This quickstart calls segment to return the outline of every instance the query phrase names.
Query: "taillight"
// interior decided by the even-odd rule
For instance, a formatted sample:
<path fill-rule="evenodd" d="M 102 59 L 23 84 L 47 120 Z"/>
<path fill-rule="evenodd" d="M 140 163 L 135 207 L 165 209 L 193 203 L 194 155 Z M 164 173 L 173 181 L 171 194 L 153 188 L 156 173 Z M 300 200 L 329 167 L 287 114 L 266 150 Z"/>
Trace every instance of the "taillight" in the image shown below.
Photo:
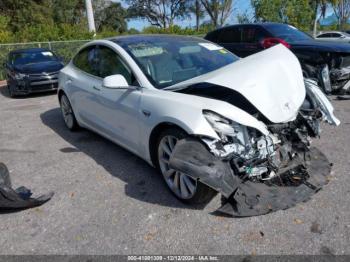
<path fill-rule="evenodd" d="M 264 47 L 265 49 L 269 48 L 278 44 L 283 44 L 285 47 L 290 48 L 291 48 L 290 44 L 285 41 L 285 40 L 278 38 L 265 38 L 262 42 L 263 49 Z"/>

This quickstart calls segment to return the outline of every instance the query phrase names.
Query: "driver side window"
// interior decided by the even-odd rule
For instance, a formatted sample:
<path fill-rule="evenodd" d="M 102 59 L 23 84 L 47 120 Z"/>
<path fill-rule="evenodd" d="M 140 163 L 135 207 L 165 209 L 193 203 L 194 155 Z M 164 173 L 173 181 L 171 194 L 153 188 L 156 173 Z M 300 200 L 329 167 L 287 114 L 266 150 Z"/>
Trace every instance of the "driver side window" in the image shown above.
<path fill-rule="evenodd" d="M 119 56 L 116 52 L 109 48 L 104 46 L 99 46 L 99 75 L 102 79 L 108 76 L 119 74 L 124 76 L 127 81 L 129 85 L 135 85 L 135 81 L 132 73 L 129 68 L 127 68 L 120 58 Z"/>
<path fill-rule="evenodd" d="M 74 57 L 73 62 L 74 65 L 81 70 L 89 74 L 96 76 L 98 76 L 98 62 L 96 54 L 96 50 L 97 51 L 95 46 L 90 46 L 82 50 Z"/>

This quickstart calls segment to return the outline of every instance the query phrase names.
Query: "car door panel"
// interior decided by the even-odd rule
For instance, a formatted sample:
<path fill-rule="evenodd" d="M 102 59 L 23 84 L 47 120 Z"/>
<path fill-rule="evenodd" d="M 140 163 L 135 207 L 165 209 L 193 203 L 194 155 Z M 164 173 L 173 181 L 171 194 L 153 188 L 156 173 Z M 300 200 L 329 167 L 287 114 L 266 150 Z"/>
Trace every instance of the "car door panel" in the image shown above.
<path fill-rule="evenodd" d="M 72 77 L 69 81 L 70 81 L 71 99 L 72 97 L 73 108 L 77 108 L 78 115 L 77 116 L 86 126 L 91 127 L 95 129 L 101 126 L 101 124 L 97 113 L 99 109 L 98 96 L 100 91 L 93 87 L 101 87 L 101 80 L 94 77 L 90 76 L 83 72 L 81 72 L 77 78 Z"/>
<path fill-rule="evenodd" d="M 98 64 L 98 81 L 91 81 L 90 85 L 92 86 L 89 90 L 90 95 L 86 96 L 82 106 L 87 108 L 89 118 L 93 118 L 93 128 L 99 130 L 97 131 L 115 142 L 127 148 L 135 153 L 138 153 L 139 147 L 139 113 L 140 100 L 142 92 L 138 89 L 132 88 L 109 88 L 103 87 L 103 78 L 115 74 L 122 74 L 131 86 L 132 80 L 131 74 L 116 52 L 108 47 L 100 45 L 96 53 Z"/>
<path fill-rule="evenodd" d="M 98 115 L 104 128 L 104 132 L 110 137 L 118 143 L 128 148 L 132 151 L 138 151 L 139 148 L 140 124 L 140 103 L 142 92 L 136 89 L 112 89 L 103 87 L 99 95 L 99 102 L 101 110 L 98 111 Z"/>

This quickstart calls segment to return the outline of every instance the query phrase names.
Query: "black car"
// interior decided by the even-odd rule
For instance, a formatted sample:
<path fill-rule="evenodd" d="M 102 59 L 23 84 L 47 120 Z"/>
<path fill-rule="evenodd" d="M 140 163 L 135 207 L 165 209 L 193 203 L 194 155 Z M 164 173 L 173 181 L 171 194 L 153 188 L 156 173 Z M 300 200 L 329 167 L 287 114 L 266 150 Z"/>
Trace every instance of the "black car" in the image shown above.
<path fill-rule="evenodd" d="M 47 49 L 39 48 L 35 48 L 33 49 L 25 49 L 13 51 L 8 54 L 7 60 L 5 63 L 5 67 L 7 79 L 7 84 L 10 96 L 13 97 L 17 95 L 25 95 L 31 93 L 53 90 L 57 89 L 58 85 L 58 76 L 59 72 L 64 66 L 60 58 L 56 56 L 53 52 Z"/>
<path fill-rule="evenodd" d="M 300 31 L 294 27 L 286 24 L 272 23 L 262 23 L 258 24 L 243 24 L 224 27 L 208 33 L 205 38 L 222 46 L 241 57 L 245 57 L 263 50 L 277 44 L 282 44 L 291 49 L 301 62 L 304 76 L 315 80 L 319 83 L 326 93 L 345 93 L 349 91 L 350 83 L 350 45 L 343 43 L 317 41 L 307 34 Z"/>

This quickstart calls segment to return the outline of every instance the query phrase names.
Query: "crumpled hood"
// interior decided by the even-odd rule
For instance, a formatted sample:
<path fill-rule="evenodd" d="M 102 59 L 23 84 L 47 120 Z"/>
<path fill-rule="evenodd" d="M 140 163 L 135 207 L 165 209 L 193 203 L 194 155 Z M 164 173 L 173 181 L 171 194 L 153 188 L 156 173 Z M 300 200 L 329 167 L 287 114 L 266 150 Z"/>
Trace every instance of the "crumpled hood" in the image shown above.
<path fill-rule="evenodd" d="M 299 61 L 291 51 L 282 45 L 278 45 L 264 51 L 240 60 L 234 63 L 212 72 L 186 81 L 173 86 L 168 89 L 180 89 L 194 84 L 203 83 L 208 83 L 225 87 L 239 92 L 267 118 L 274 123 L 283 123 L 291 121 L 295 119 L 306 95 L 302 71 Z"/>

